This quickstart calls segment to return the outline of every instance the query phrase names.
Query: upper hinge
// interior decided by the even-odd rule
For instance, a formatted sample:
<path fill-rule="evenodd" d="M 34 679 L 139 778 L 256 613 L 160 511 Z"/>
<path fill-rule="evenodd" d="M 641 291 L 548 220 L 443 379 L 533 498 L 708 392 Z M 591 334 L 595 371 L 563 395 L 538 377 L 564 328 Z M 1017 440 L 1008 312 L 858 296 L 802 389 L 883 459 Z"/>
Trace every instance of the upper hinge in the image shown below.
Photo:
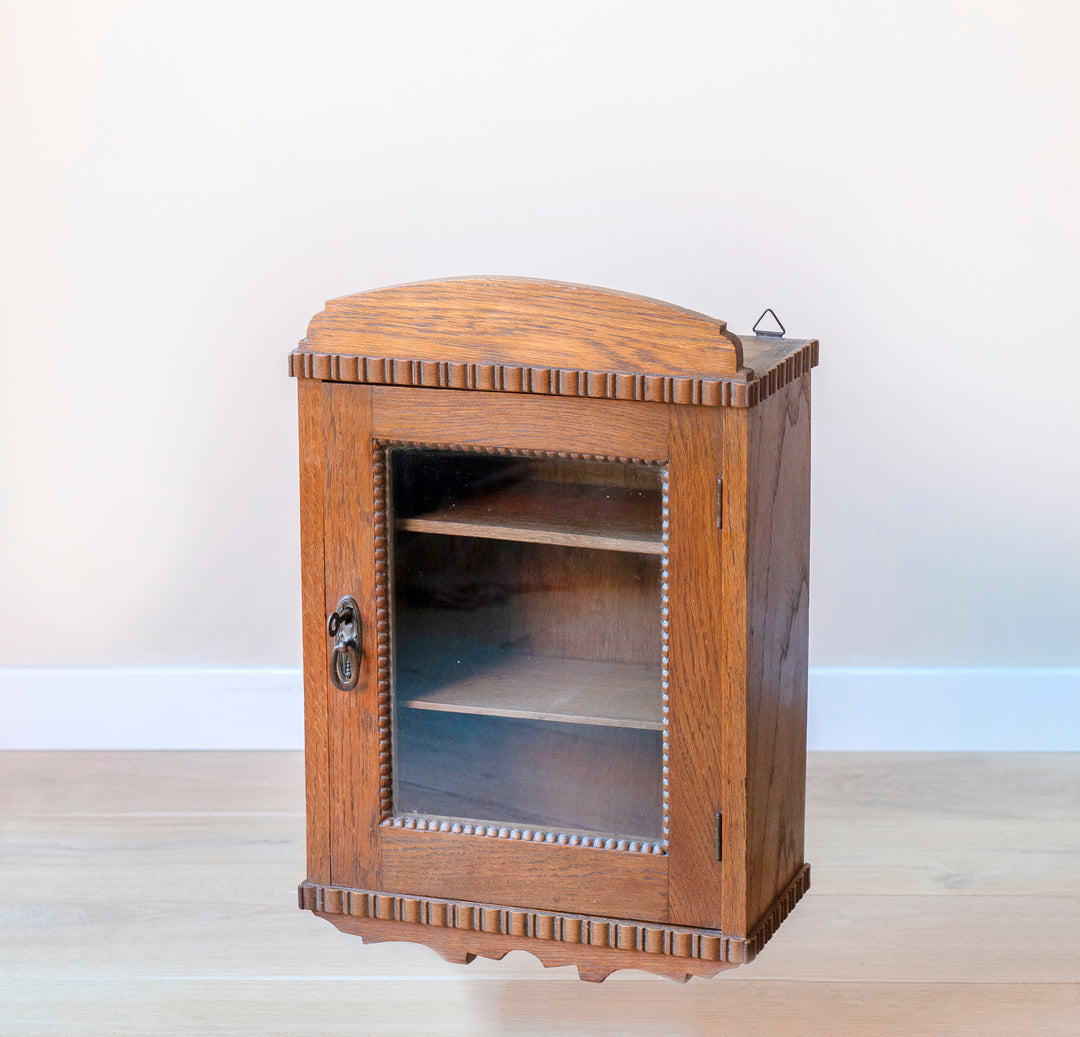
<path fill-rule="evenodd" d="M 723 477 L 717 479 L 716 500 L 716 528 L 723 528 Z"/>

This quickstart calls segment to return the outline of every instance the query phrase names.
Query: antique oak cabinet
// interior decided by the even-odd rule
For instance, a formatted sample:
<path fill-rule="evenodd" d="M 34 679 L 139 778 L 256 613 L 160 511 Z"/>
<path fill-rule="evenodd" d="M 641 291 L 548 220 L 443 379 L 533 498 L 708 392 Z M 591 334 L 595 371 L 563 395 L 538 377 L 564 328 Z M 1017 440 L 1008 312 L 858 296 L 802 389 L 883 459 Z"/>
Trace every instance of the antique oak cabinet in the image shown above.
<path fill-rule="evenodd" d="M 750 962 L 807 889 L 810 875 L 803 857 L 808 589 L 810 368 L 816 363 L 817 341 L 736 336 L 719 320 L 646 298 L 578 285 L 510 278 L 460 278 L 381 289 L 332 300 L 289 359 L 299 390 L 308 862 L 300 905 L 366 941 L 403 940 L 426 944 L 454 962 L 525 948 L 547 965 L 575 964 L 584 979 L 601 980 L 617 968 L 639 968 L 681 980 Z"/>

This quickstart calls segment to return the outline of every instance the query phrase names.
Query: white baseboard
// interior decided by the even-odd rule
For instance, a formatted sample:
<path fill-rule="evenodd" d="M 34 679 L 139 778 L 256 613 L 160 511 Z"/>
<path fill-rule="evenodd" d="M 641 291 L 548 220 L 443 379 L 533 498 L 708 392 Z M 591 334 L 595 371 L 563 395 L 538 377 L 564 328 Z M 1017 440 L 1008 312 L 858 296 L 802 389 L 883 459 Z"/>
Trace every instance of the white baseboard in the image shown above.
<path fill-rule="evenodd" d="M 808 727 L 808 746 L 818 750 L 960 751 L 1080 751 L 1080 668 L 822 668 L 811 669 Z"/>
<path fill-rule="evenodd" d="M 302 683 L 300 669 L 104 668 L 0 668 L 0 749 L 66 750 L 303 749 Z"/>
<path fill-rule="evenodd" d="M 108 668 L 0 668 L 0 750 L 302 749 L 302 678 L 298 669 Z M 1080 669 L 1012 669 L 816 668 L 811 670 L 808 743 L 810 750 L 969 751 L 1080 751 Z"/>

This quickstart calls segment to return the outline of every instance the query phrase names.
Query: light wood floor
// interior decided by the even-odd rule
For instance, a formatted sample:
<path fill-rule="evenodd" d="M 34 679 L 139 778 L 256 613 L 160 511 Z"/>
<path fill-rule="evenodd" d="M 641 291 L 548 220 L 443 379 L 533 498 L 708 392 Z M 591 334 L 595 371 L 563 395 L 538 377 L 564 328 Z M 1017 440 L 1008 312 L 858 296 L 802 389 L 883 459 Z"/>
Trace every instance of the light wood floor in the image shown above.
<path fill-rule="evenodd" d="M 295 886 L 303 876 L 302 759 L 289 753 L 0 753 L 0 1035 L 162 1034 L 567 1035 L 866 1034 L 1080 1034 L 1080 755 L 816 754 L 809 765 L 808 858 L 813 864 L 813 889 L 755 963 L 710 980 L 678 985 L 636 972 L 620 972 L 600 986 L 578 982 L 572 968 L 546 970 L 524 952 L 467 966 L 448 965 L 428 949 L 404 944 L 363 945 L 295 907 Z"/>

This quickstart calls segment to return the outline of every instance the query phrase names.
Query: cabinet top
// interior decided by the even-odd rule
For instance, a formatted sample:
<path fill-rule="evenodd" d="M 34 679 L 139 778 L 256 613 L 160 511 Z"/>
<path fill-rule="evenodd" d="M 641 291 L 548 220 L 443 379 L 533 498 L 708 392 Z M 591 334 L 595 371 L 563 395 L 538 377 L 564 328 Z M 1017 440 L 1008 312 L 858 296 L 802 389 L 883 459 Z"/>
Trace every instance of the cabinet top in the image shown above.
<path fill-rule="evenodd" d="M 749 406 L 818 362 L 816 340 L 741 338 L 728 331 L 724 321 L 655 299 L 584 285 L 511 277 L 465 277 L 393 286 L 333 299 L 311 320 L 306 336 L 290 357 L 290 374 L 337 381 L 615 398 L 713 405 Z M 787 374 L 778 383 L 777 371 Z"/>

